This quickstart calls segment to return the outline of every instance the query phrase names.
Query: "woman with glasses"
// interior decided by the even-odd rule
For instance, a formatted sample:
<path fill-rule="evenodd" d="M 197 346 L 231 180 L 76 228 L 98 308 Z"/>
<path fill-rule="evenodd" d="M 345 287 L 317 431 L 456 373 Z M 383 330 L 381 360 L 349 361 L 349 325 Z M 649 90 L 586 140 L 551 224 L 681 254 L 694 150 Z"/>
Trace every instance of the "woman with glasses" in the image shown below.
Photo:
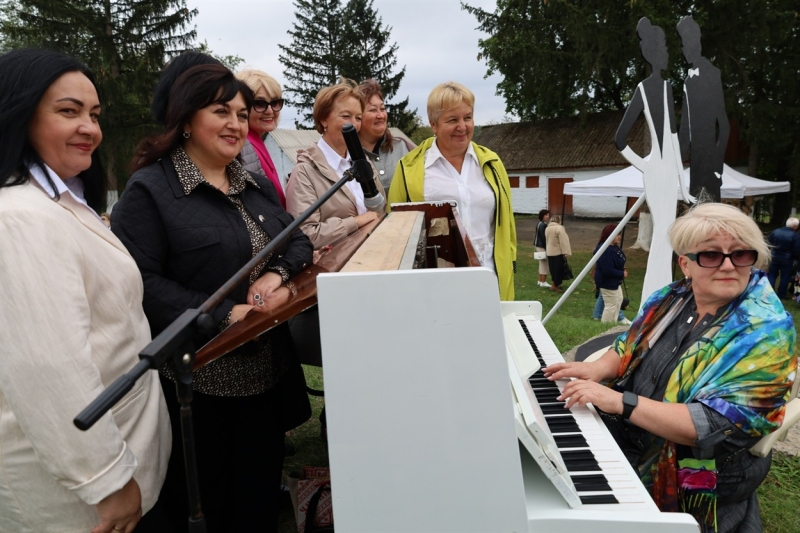
<path fill-rule="evenodd" d="M 284 104 L 281 85 L 274 78 L 262 71 L 254 69 L 247 69 L 238 73 L 237 78 L 245 83 L 254 92 L 254 100 L 249 119 L 249 129 L 245 143 L 240 156 L 241 162 L 246 170 L 263 175 L 269 179 L 275 187 L 282 206 L 286 209 L 286 200 L 283 188 L 275 166 L 267 150 L 265 143 L 266 136 L 277 128 L 280 118 L 280 112 Z"/>
<path fill-rule="evenodd" d="M 323 88 L 317 94 L 313 109 L 313 117 L 316 129 L 322 136 L 316 144 L 297 151 L 297 163 L 287 185 L 287 211 L 295 217 L 307 210 L 316 200 L 342 178 L 352 164 L 342 132 L 342 127 L 349 122 L 359 131 L 365 104 L 364 97 L 355 82 L 343 78 L 339 84 Z M 301 228 L 310 239 L 315 249 L 329 245 L 349 235 L 378 217 L 385 209 L 385 204 L 380 205 L 373 213 L 364 206 L 364 195 L 360 185 L 352 179 L 304 222 Z M 373 179 L 378 190 L 385 198 L 385 190 L 375 175 L 373 167 Z"/>
<path fill-rule="evenodd" d="M 730 532 L 761 532 L 756 490 L 770 469 L 771 457 L 759 458 L 746 452 L 758 439 L 780 427 L 797 367 L 795 352 L 796 334 L 792 320 L 773 291 L 763 270 L 770 260 L 769 248 L 755 222 L 732 206 L 710 203 L 697 206 L 671 224 L 669 238 L 685 278 L 651 294 L 628 331 L 619 336 L 610 350 L 593 363 L 558 363 L 544 369 L 550 379 L 578 378 L 565 385 L 561 396 L 567 407 L 591 402 L 602 414 L 608 428 L 662 511 L 681 511 L 693 514 L 705 531 Z"/>

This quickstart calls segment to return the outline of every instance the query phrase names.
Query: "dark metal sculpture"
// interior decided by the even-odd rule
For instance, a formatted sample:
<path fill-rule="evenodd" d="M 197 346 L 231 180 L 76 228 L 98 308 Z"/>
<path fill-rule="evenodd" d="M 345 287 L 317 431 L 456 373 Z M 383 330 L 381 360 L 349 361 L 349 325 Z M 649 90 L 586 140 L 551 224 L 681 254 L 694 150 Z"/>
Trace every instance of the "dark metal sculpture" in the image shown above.
<path fill-rule="evenodd" d="M 681 39 L 684 58 L 691 65 L 684 83 L 684 91 L 682 115 L 679 133 L 681 155 L 684 160 L 688 152 L 691 148 L 689 193 L 702 201 L 720 202 L 724 157 L 730 131 L 730 127 L 726 114 L 720 70 L 713 66 L 701 53 L 701 35 L 700 28 L 690 15 L 681 19 L 676 27 Z"/>

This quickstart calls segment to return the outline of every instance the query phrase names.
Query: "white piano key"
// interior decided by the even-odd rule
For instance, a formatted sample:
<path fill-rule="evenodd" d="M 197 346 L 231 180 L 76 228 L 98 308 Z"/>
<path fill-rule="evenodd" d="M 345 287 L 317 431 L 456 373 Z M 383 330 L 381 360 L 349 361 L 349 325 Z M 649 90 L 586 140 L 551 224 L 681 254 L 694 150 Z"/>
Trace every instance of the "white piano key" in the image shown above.
<path fill-rule="evenodd" d="M 578 427 L 578 432 L 556 433 L 557 437 L 582 436 L 586 441 L 586 446 L 560 448 L 558 452 L 575 451 L 591 451 L 600 468 L 600 471 L 570 471 L 569 476 L 602 474 L 608 481 L 614 495 L 620 504 L 597 504 L 585 505 L 581 508 L 599 509 L 604 507 L 610 509 L 628 505 L 653 505 L 652 500 L 636 474 L 606 428 L 593 406 L 589 405 L 575 405 L 564 411 L 570 413 Z M 550 338 L 540 321 L 525 318 L 524 323 L 534 341 L 544 363 L 548 365 L 564 361 L 560 353 Z M 537 411 L 540 405 L 552 405 L 560 402 L 555 399 L 537 400 Z M 537 384 L 534 389 L 527 383 L 529 390 L 553 390 L 551 385 Z M 569 380 L 558 380 L 554 382 L 558 390 L 562 390 Z M 592 494 L 581 492 L 581 496 Z M 554 418 L 564 418 L 557 414 Z M 608 494 L 608 492 L 599 492 L 598 494 Z M 554 413 L 547 413 L 548 417 Z"/>

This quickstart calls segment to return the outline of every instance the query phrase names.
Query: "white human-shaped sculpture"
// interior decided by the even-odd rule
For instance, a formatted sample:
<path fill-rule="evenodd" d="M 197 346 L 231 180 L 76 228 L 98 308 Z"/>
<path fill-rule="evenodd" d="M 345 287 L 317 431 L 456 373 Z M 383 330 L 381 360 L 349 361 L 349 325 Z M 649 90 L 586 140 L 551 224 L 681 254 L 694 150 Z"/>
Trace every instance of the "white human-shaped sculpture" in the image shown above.
<path fill-rule="evenodd" d="M 620 152 L 633 166 L 642 171 L 645 197 L 652 216 L 653 232 L 641 300 L 642 304 L 655 291 L 672 282 L 672 248 L 668 239 L 668 228 L 675 219 L 679 185 L 685 199 L 693 201 L 682 178 L 683 169 L 680 152 L 674 109 L 671 84 L 661 77 L 661 71 L 668 69 L 668 54 L 664 32 L 660 27 L 652 26 L 648 18 L 643 18 L 638 22 L 637 33 L 641 40 L 641 50 L 644 58 L 652 67 L 652 75 L 639 84 L 616 134 L 616 145 Z M 651 151 L 647 159 L 642 158 L 627 145 L 626 138 L 638 116 L 643 111 L 650 131 Z"/>

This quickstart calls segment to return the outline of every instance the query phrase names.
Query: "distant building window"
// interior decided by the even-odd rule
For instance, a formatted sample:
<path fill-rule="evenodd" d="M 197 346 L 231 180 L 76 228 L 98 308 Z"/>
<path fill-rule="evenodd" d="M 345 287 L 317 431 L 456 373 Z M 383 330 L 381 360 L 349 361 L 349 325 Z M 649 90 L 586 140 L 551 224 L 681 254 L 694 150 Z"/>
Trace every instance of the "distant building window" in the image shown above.
<path fill-rule="evenodd" d="M 513 188 L 519 188 L 520 184 L 520 178 L 517 176 L 510 176 L 509 179 L 510 187 Z"/>
<path fill-rule="evenodd" d="M 526 188 L 539 188 L 539 176 L 528 176 L 526 179 Z"/>

